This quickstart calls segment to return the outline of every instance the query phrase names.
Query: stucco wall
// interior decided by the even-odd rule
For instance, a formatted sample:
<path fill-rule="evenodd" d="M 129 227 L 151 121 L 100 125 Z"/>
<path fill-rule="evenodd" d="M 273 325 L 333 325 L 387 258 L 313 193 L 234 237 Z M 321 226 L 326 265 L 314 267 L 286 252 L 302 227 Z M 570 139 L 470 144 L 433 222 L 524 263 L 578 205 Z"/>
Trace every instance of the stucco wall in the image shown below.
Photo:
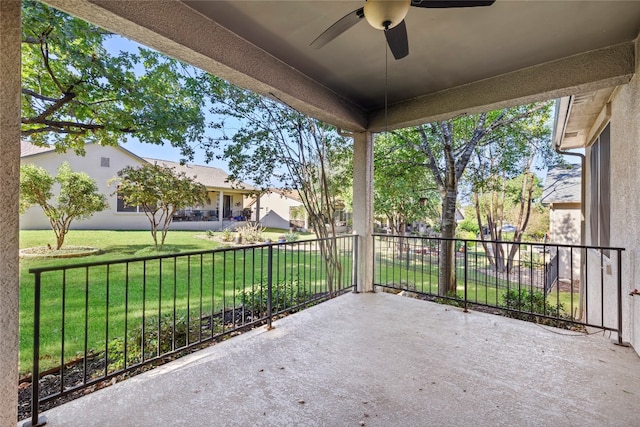
<path fill-rule="evenodd" d="M 581 213 L 579 205 L 553 205 L 550 211 L 550 228 L 551 242 L 561 244 L 580 245 L 581 241 L 580 236 L 580 221 Z M 559 275 L 560 279 L 569 279 L 578 280 L 580 277 L 580 252 L 559 248 Z"/>
<path fill-rule="evenodd" d="M 260 203 L 261 210 L 260 215 L 260 221 L 262 222 L 263 218 L 272 211 L 273 211 L 281 218 L 288 222 L 290 219 L 290 207 L 298 207 L 302 205 L 302 203 L 291 198 L 285 197 L 278 193 L 268 193 L 261 196 Z M 255 210 L 255 203 L 253 207 Z M 271 217 L 273 217 L 272 213 Z"/>
<path fill-rule="evenodd" d="M 625 248 L 622 258 L 622 277 L 623 339 L 630 342 L 639 353 L 640 351 L 640 307 L 636 297 L 629 296 L 630 291 L 640 286 L 638 274 L 640 267 L 640 112 L 640 78 L 638 74 L 640 67 L 636 66 L 636 74 L 629 84 L 619 88 L 612 101 L 611 130 L 611 245 Z M 616 276 L 608 276 L 612 281 Z"/>

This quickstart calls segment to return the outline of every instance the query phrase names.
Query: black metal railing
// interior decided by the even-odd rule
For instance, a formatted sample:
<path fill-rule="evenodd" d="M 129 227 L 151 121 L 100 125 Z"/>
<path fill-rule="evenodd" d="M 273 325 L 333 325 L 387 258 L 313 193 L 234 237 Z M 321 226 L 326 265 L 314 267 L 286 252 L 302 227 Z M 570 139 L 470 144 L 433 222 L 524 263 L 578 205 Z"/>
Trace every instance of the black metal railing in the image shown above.
<path fill-rule="evenodd" d="M 374 285 L 390 292 L 419 296 L 464 307 L 489 307 L 492 312 L 498 311 L 509 316 L 559 326 L 588 326 L 617 332 L 618 342 L 622 343 L 622 270 L 621 253 L 624 249 L 537 243 L 522 243 L 375 234 L 374 239 Z M 442 253 L 448 245 L 453 245 L 453 262 L 455 274 L 455 287 L 441 283 L 448 280 L 440 277 Z"/>
<path fill-rule="evenodd" d="M 105 262 L 87 263 L 29 270 L 34 276 L 33 347 L 31 418 L 25 425 L 43 425 L 46 421 L 39 415 L 40 405 L 92 386 L 98 386 L 115 377 L 141 369 L 145 365 L 171 357 L 235 331 L 266 323 L 270 329 L 273 317 L 302 309 L 354 288 L 354 265 L 355 235 L 334 238 L 252 246 Z"/>

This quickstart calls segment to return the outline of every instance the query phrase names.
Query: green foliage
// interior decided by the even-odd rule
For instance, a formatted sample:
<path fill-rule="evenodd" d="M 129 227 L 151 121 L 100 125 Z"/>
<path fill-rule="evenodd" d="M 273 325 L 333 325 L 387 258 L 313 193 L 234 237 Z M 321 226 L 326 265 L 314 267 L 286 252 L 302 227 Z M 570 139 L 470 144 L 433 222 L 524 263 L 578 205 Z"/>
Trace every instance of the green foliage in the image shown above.
<path fill-rule="evenodd" d="M 457 228 L 458 232 L 464 232 L 468 235 L 472 235 L 473 237 L 463 237 L 472 239 L 478 234 L 480 230 L 477 221 L 474 216 L 467 214 L 464 219 L 459 223 Z"/>
<path fill-rule="evenodd" d="M 414 146 L 407 144 L 402 138 L 395 134 L 386 134 L 377 136 L 374 147 L 374 208 L 376 216 L 391 220 L 395 232 L 403 232 L 398 228 L 403 224 L 409 224 L 415 221 L 438 217 L 438 207 L 440 200 L 433 177 L 424 166 L 426 161 L 425 154 Z M 398 131 L 405 134 L 411 131 Z"/>
<path fill-rule="evenodd" d="M 256 187 L 264 189 L 276 186 L 297 190 L 305 209 L 308 213 L 310 225 L 319 237 L 328 237 L 330 231 L 325 224 L 334 224 L 337 201 L 346 199 L 341 194 L 351 187 L 352 149 L 351 140 L 340 135 L 336 128 L 305 115 L 281 103 L 226 83 L 216 78 L 210 77 L 211 111 L 217 117 L 234 118 L 229 127 L 224 120 L 212 125 L 223 132 L 222 138 L 210 139 L 205 148 L 209 158 L 217 156 L 228 161 L 231 181 L 251 181 Z"/>
<path fill-rule="evenodd" d="M 211 317 L 199 320 L 198 316 L 187 319 L 186 313 L 177 313 L 174 320 L 173 313 L 164 313 L 159 316 L 150 316 L 145 319 L 144 326 L 144 335 L 141 321 L 130 330 L 127 342 L 127 365 L 143 362 L 142 353 L 144 347 L 144 361 L 184 347 L 188 344 L 196 342 L 200 336 L 210 336 L 222 332 L 222 320 L 214 316 L 212 328 Z M 116 370 L 124 368 L 124 341 L 121 337 L 110 341 L 107 347 L 107 357 L 110 370 Z"/>
<path fill-rule="evenodd" d="M 272 286 L 272 310 L 273 312 L 286 310 L 304 303 L 309 300 L 312 296 L 310 292 L 296 280 L 292 280 L 287 282 L 280 282 Z M 254 313 L 254 317 L 258 313 L 264 315 L 267 311 L 268 287 L 265 278 L 262 282 L 244 290 L 241 296 L 241 301 L 244 307 Z"/>
<path fill-rule="evenodd" d="M 183 172 L 178 173 L 174 169 L 165 167 L 158 164 L 145 164 L 136 167 L 128 166 L 118 172 L 116 193 L 128 206 L 141 206 L 151 225 L 151 232 L 156 249 L 162 249 L 170 223 L 172 222 L 174 213 L 178 210 L 187 207 L 205 205 L 208 201 L 208 193 L 205 186 L 197 182 Z M 160 239 L 158 239 L 158 231 L 160 231 Z"/>
<path fill-rule="evenodd" d="M 519 290 L 509 290 L 502 295 L 502 306 L 507 309 L 521 311 L 525 313 L 509 313 L 508 316 L 527 320 L 531 320 L 531 314 L 536 314 L 557 317 L 564 312 L 564 307 L 562 303 L 555 305 L 549 303 L 543 292 L 536 290 L 530 292 L 525 289 Z"/>
<path fill-rule="evenodd" d="M 237 232 L 240 233 L 244 241 L 248 243 L 252 243 L 263 242 L 264 238 L 263 233 L 265 229 L 264 227 L 257 223 L 248 223 L 242 227 L 236 229 Z"/>
<path fill-rule="evenodd" d="M 223 242 L 232 242 L 234 239 L 233 232 L 231 229 L 227 228 L 225 228 L 222 232 L 222 238 Z"/>
<path fill-rule="evenodd" d="M 22 214 L 31 206 L 36 205 L 40 206 L 49 220 L 51 226 L 56 236 L 56 249 L 60 249 L 64 242 L 65 237 L 73 220 L 81 220 L 90 218 L 94 213 L 105 210 L 108 206 L 105 195 L 99 193 L 96 182 L 84 172 L 74 172 L 66 162 L 59 166 L 57 177 L 52 177 L 45 169 L 33 164 L 23 164 L 20 168 L 20 207 Z M 54 184 L 59 184 L 59 192 L 54 201 L 54 193 L 53 188 Z"/>
<path fill-rule="evenodd" d="M 121 52 L 114 56 L 103 47 L 106 41 L 115 36 L 102 29 L 35 1 L 24 1 L 22 9 L 22 134 L 36 144 L 53 144 L 59 152 L 71 148 L 82 154 L 84 145 L 89 142 L 105 145 L 117 145 L 125 136 L 134 136 L 143 142 L 161 144 L 165 141 L 180 148 L 185 157 L 192 158 L 193 150 L 188 143 L 201 139 L 204 128 L 203 97 L 200 82 L 204 74 L 191 67 L 151 50 L 140 47 L 137 53 Z"/>
<path fill-rule="evenodd" d="M 284 235 L 287 242 L 294 242 L 298 241 L 300 237 L 299 233 L 292 231 L 290 231 Z"/>

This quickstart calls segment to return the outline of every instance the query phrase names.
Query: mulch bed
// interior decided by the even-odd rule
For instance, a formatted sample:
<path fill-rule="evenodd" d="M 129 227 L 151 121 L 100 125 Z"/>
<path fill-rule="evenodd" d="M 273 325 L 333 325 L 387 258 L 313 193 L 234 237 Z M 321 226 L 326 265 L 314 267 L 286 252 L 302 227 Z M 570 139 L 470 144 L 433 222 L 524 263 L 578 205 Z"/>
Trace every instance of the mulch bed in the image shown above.
<path fill-rule="evenodd" d="M 224 321 L 230 331 L 221 335 L 217 335 L 211 340 L 163 357 L 133 369 L 55 398 L 40 404 L 39 409 L 40 413 L 121 381 L 147 371 L 171 361 L 215 344 L 265 324 L 267 320 L 242 327 L 243 323 L 250 323 L 252 318 L 251 313 L 242 308 L 225 311 Z M 98 354 L 92 354 L 87 358 L 86 381 L 84 371 L 84 359 L 78 359 L 68 363 L 63 367 L 64 377 L 64 390 L 78 387 L 93 378 L 104 376 L 106 360 L 103 353 Z M 20 380 L 18 390 L 19 395 L 18 408 L 18 420 L 23 420 L 31 417 L 32 389 L 32 377 L 25 377 Z M 56 395 L 61 392 L 61 379 L 60 368 L 55 368 L 40 374 L 39 388 L 41 397 Z M 202 318 L 203 323 L 210 322 L 211 318 Z M 272 317 L 275 320 L 287 314 Z"/>

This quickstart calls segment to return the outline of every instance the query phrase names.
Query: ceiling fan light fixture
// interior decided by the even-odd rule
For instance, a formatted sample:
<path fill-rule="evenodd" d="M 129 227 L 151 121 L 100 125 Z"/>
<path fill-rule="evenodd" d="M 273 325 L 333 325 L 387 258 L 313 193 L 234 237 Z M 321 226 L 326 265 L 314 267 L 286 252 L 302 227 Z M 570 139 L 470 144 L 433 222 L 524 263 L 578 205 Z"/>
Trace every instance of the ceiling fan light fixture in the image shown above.
<path fill-rule="evenodd" d="M 364 6 L 364 16 L 371 26 L 381 30 L 390 29 L 401 23 L 404 19 L 408 11 L 411 4 L 411 0 L 367 0 Z"/>

